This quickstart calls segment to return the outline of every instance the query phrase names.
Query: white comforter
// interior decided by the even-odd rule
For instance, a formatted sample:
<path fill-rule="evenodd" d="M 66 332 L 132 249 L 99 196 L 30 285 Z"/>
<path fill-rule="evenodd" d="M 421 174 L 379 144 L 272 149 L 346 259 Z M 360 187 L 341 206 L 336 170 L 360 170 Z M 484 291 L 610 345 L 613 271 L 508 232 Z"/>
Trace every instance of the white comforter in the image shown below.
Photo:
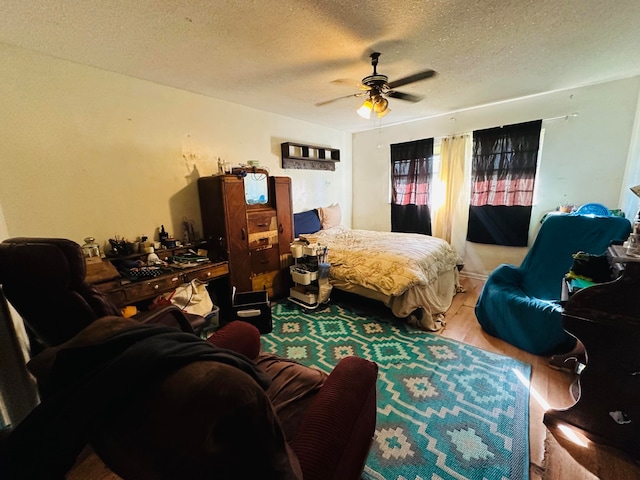
<path fill-rule="evenodd" d="M 419 234 L 354 230 L 339 226 L 315 233 L 319 243 L 328 246 L 328 261 L 331 265 L 330 277 L 339 281 L 362 286 L 389 296 L 398 296 L 414 286 L 426 286 L 435 283 L 439 276 L 453 269 L 458 261 L 458 256 L 452 246 L 442 239 Z"/>

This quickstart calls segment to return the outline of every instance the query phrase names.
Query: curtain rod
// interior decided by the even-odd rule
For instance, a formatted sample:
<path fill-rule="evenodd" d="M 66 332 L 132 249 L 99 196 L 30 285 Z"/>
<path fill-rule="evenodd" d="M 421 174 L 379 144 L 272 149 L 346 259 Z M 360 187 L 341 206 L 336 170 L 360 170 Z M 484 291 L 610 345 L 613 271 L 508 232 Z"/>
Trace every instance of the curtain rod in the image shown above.
<path fill-rule="evenodd" d="M 542 121 L 548 121 L 560 119 L 568 120 L 571 117 L 575 117 L 579 116 L 579 112 L 575 112 L 568 115 L 559 116 L 547 118 L 543 118 Z"/>
<path fill-rule="evenodd" d="M 554 117 L 550 117 L 541 119 L 542 122 L 551 121 L 561 119 L 567 120 L 572 117 L 579 117 L 578 111 L 573 113 Z M 439 138 L 443 138 L 459 136 L 466 134 L 472 133 L 474 131 L 469 131 L 459 132 L 442 136 Z M 450 120 L 456 121 L 455 117 L 451 117 Z"/>

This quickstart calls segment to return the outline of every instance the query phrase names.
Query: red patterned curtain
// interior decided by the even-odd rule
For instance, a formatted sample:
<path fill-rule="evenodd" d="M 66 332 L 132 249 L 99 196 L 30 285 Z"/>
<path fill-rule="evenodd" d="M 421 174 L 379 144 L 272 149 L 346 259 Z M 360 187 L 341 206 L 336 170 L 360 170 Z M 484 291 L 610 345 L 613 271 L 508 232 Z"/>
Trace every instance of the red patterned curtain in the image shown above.
<path fill-rule="evenodd" d="M 541 127 L 541 120 L 531 122 L 477 131 L 473 132 L 472 178 L 467 237 L 468 241 L 478 243 L 511 246 L 526 246 L 528 242 L 528 235 L 533 196 Z"/>
<path fill-rule="evenodd" d="M 497 206 L 531 206 L 533 202 L 534 179 L 536 171 L 541 125 L 541 120 L 531 122 L 477 131 L 473 132 L 473 159 L 471 205 L 476 206 L 490 205 Z"/>
<path fill-rule="evenodd" d="M 429 185 L 432 174 L 433 138 L 391 145 L 392 181 L 392 194 L 391 217 L 392 231 L 431 234 L 431 220 L 429 206 Z"/>
<path fill-rule="evenodd" d="M 433 138 L 417 141 L 391 145 L 391 157 L 393 170 L 392 175 L 392 203 L 399 205 L 429 205 L 429 183 L 432 173 Z"/>

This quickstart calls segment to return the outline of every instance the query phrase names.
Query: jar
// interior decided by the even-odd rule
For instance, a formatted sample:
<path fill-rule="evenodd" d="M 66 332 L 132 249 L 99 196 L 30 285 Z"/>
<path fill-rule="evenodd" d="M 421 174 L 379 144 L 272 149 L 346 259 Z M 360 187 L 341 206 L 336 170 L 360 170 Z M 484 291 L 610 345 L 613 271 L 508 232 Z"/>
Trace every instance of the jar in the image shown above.
<path fill-rule="evenodd" d="M 100 252 L 99 245 L 95 243 L 95 237 L 88 237 L 84 239 L 85 243 L 82 247 L 83 252 L 85 257 L 89 258 L 94 257 L 101 257 Z"/>
<path fill-rule="evenodd" d="M 639 257 L 640 255 L 640 235 L 635 233 L 631 233 L 628 238 L 627 243 L 627 248 L 626 252 L 628 256 Z"/>

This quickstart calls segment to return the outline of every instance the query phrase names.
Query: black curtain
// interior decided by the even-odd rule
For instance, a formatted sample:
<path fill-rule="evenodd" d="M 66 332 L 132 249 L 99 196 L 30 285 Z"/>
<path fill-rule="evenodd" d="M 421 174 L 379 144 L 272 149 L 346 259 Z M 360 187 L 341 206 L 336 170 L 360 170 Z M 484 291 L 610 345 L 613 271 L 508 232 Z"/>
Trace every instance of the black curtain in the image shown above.
<path fill-rule="evenodd" d="M 528 240 L 528 231 L 531 213 L 531 207 L 515 206 L 498 206 L 487 205 L 483 206 L 472 206 L 469 210 L 468 231 L 467 240 L 476 243 L 511 246 L 527 246 Z"/>
<path fill-rule="evenodd" d="M 419 233 L 429 235 L 432 233 L 430 211 L 428 205 L 417 205 L 413 204 L 405 205 L 399 205 L 391 203 L 391 228 L 393 232 Z"/>
<path fill-rule="evenodd" d="M 541 120 L 536 121 L 481 130 L 473 131 L 473 151 L 472 182 L 476 182 L 495 179 L 502 180 L 507 179 L 511 181 L 524 178 L 534 178 L 536 170 L 541 126 Z"/>
<path fill-rule="evenodd" d="M 431 235 L 431 222 L 429 204 L 429 185 L 432 173 L 433 138 L 391 145 L 392 181 L 391 221 L 392 231 L 397 232 L 419 233 Z"/>
<path fill-rule="evenodd" d="M 472 182 L 472 195 L 469 216 L 467 240 L 477 243 L 511 246 L 527 246 L 529 225 L 532 205 L 534 181 L 536 172 L 541 126 L 541 120 L 483 130 L 473 132 Z"/>

